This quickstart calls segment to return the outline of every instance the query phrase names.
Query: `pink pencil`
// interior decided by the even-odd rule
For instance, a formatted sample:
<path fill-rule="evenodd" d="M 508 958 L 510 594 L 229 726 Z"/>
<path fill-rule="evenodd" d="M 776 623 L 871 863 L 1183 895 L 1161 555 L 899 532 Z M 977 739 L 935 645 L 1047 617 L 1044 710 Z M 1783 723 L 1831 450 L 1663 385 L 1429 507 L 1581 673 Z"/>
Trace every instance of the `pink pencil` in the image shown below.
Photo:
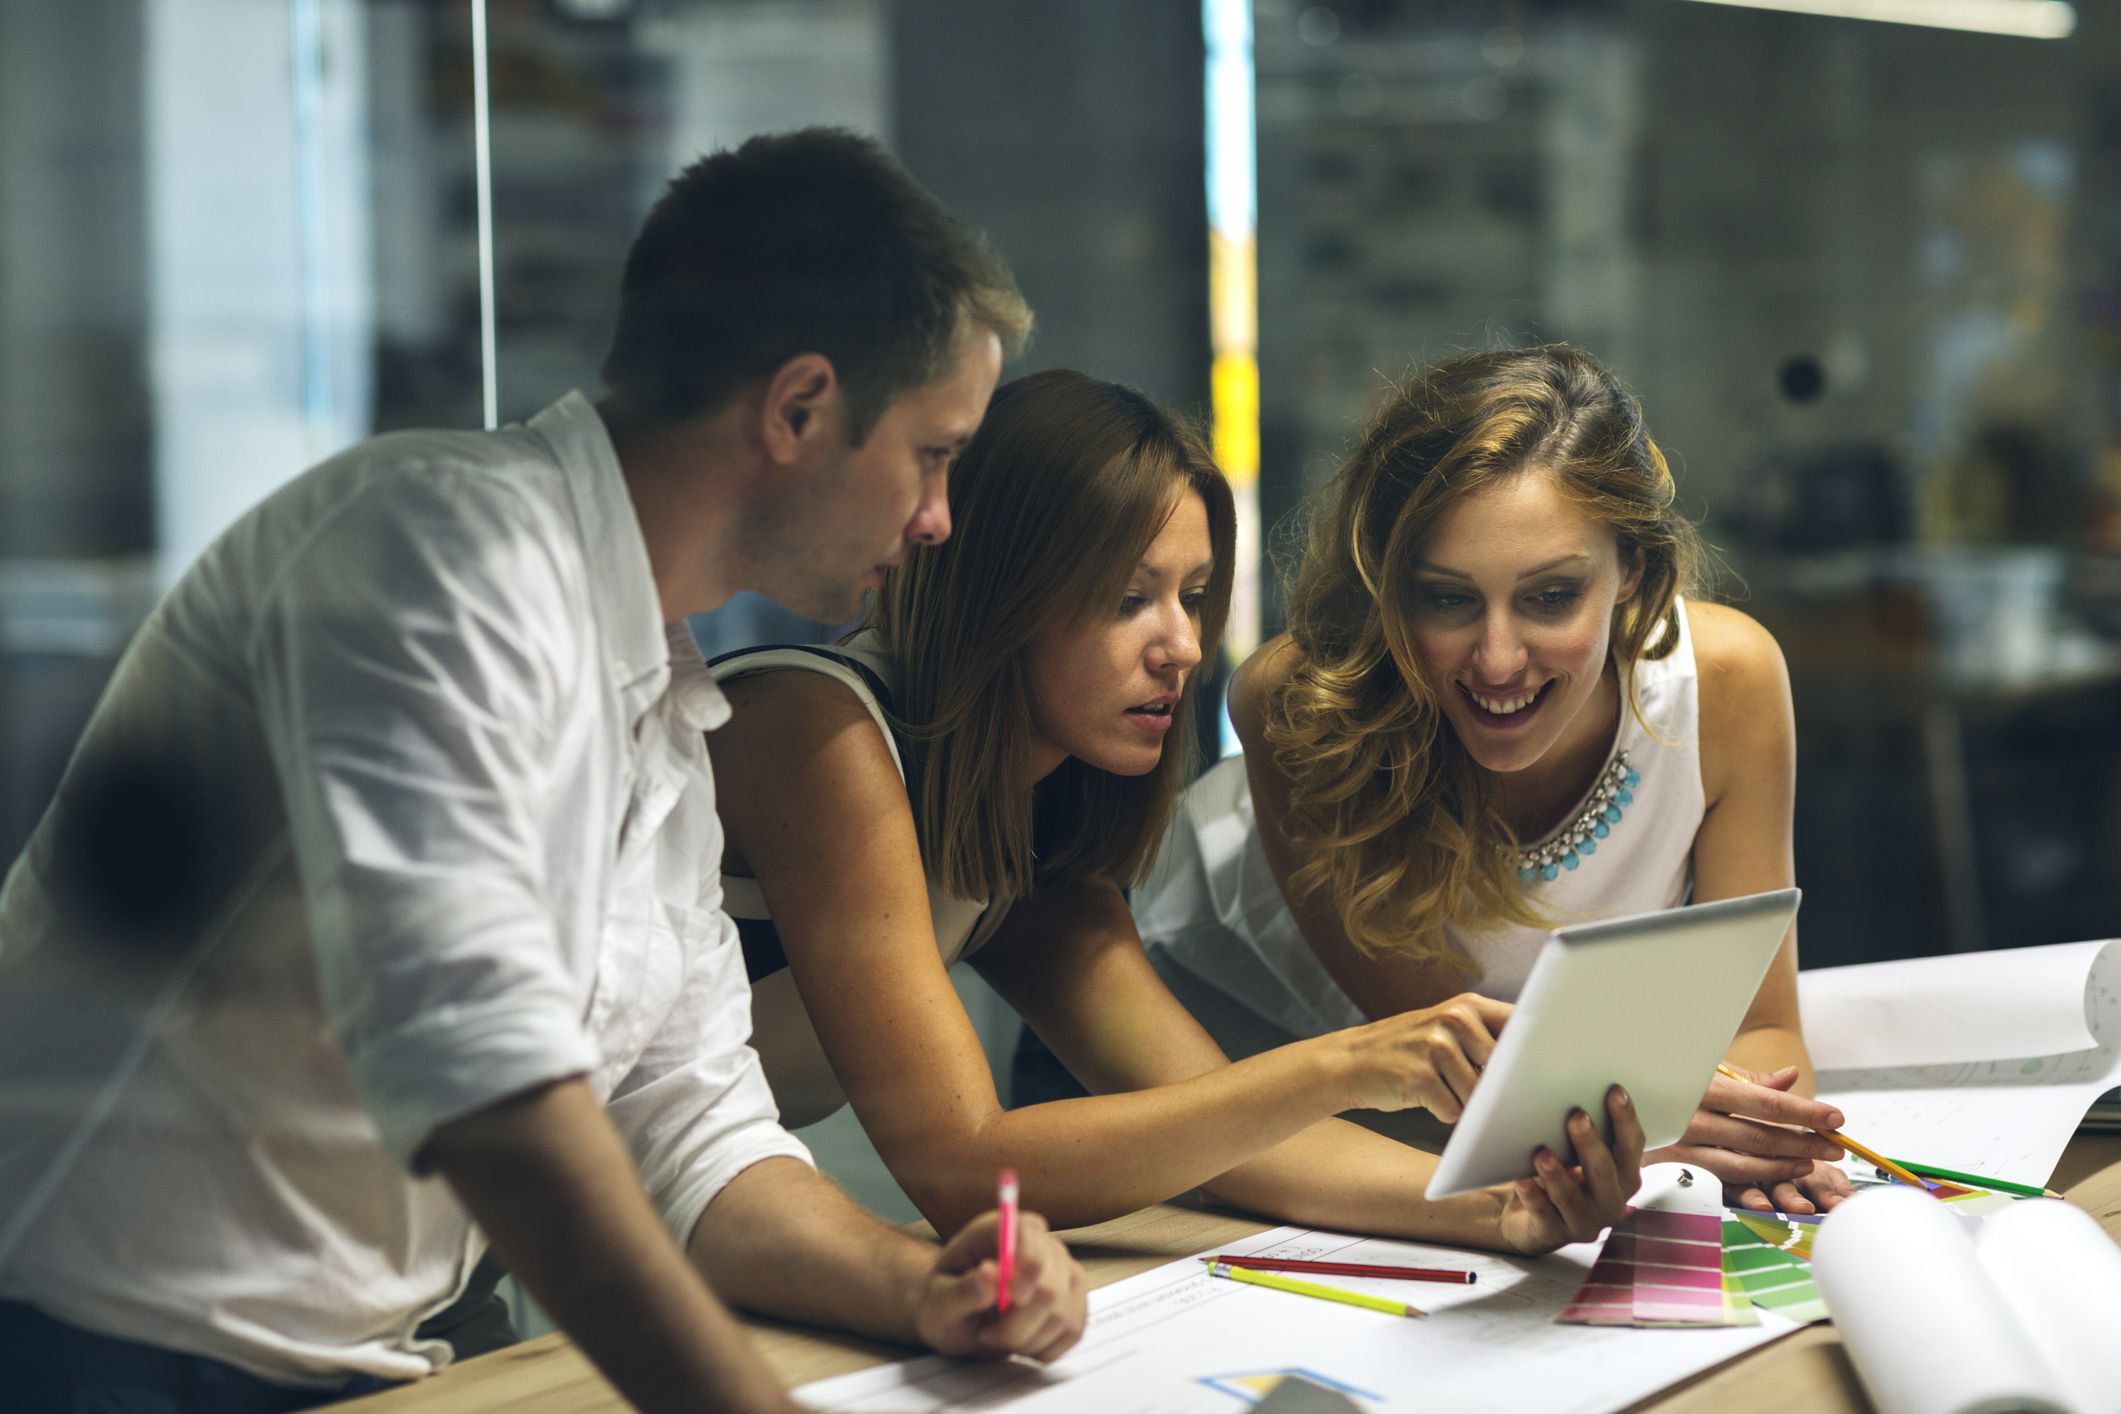
<path fill-rule="evenodd" d="M 999 1313 L 1009 1312 L 1011 1305 L 1011 1291 L 1016 1263 L 1019 1190 L 1016 1172 L 1011 1168 L 1004 1168 L 999 1177 L 998 1207 L 999 1225 L 997 1267 L 998 1290 L 995 1309 Z"/>

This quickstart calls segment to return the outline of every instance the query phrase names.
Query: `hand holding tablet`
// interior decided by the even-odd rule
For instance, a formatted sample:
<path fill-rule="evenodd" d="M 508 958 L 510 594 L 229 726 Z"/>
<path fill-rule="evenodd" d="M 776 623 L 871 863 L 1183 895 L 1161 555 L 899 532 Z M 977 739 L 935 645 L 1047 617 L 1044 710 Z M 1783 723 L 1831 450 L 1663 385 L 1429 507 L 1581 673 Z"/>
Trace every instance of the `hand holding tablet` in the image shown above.
<path fill-rule="evenodd" d="M 1631 1096 L 1633 1116 L 1650 1148 L 1680 1139 L 1796 913 L 1800 893 L 1791 889 L 1556 930 L 1542 951 L 1429 1183 L 1430 1199 L 1544 1174 L 1531 1161 L 1535 1150 L 1549 1149 L 1564 1173 L 1583 1147 L 1592 1164 L 1608 1162 L 1620 1121 L 1606 1102 L 1609 1088 L 1618 1084 Z M 1615 1125 L 1596 1146 L 1579 1145 L 1598 1128 L 1567 1117 L 1598 1115 Z"/>
<path fill-rule="evenodd" d="M 1613 1136 L 1610 1146 L 1585 1111 L 1570 1111 L 1564 1124 L 1573 1152 L 1565 1158 L 1544 1144 L 1532 1152 L 1530 1177 L 1517 1178 L 1500 1217 L 1500 1236 L 1510 1249 L 1528 1255 L 1539 1255 L 1571 1242 L 1588 1241 L 1626 1214 L 1628 1200 L 1639 1189 L 1644 1135 L 1624 1088 L 1615 1085 L 1608 1090 L 1604 1108 Z"/>

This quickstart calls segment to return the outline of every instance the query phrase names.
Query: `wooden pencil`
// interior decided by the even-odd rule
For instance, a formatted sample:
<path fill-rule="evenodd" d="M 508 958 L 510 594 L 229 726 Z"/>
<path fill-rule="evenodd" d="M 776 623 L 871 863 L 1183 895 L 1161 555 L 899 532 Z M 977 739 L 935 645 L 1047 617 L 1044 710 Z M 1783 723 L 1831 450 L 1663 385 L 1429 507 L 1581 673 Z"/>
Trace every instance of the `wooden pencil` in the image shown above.
<path fill-rule="evenodd" d="M 1402 1317 L 1423 1318 L 1427 1313 L 1413 1305 L 1367 1294 L 1299 1280 L 1271 1272 L 1266 1272 L 1215 1262 L 1208 1265 L 1208 1275 L 1305 1296 L 1364 1308 Z"/>
<path fill-rule="evenodd" d="M 1475 1272 L 1453 1269 L 1439 1269 L 1375 1264 L 1217 1254 L 1201 1258 L 1202 1262 L 1220 1263 L 1260 1270 L 1461 1284 L 1474 1284 L 1477 1278 Z"/>
<path fill-rule="evenodd" d="M 2019 1197 L 2060 1199 L 2063 1195 L 2050 1189 L 1946 1169 L 1937 1166 L 1904 1161 L 1901 1166 L 1923 1177 L 1991 1190 Z"/>

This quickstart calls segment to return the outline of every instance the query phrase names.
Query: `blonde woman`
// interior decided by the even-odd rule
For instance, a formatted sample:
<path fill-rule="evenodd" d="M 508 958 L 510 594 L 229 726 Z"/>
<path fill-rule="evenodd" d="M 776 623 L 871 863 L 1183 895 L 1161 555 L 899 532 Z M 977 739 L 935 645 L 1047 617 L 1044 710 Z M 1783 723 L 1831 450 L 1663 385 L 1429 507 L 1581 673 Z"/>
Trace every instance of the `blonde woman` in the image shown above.
<path fill-rule="evenodd" d="M 1146 868 L 1181 785 L 1200 665 L 1222 626 L 1229 598 L 1234 517 L 1229 490 L 1194 434 L 1152 402 L 1121 386 L 1056 371 L 1005 385 L 949 477 L 958 533 L 944 545 L 916 547 L 885 579 L 868 627 L 836 650 L 768 650 L 724 658 L 715 669 L 738 710 L 715 740 L 727 903 L 743 931 L 754 988 L 754 1040 L 787 1122 L 800 1126 L 850 1101 L 893 1175 L 940 1232 L 949 1233 L 989 1205 L 998 1168 L 1018 1169 L 1025 1199 L 1062 1227 L 1102 1220 L 1201 1187 L 1223 1200 L 1287 1221 L 1533 1252 L 1591 1236 L 1620 1215 L 1638 1177 L 1641 1131 L 1623 1094 L 1609 1096 L 1610 1149 L 1585 1115 L 1571 1118 L 1582 1165 L 1572 1171 L 1545 1150 L 1524 1181 L 1437 1204 L 1422 1200 L 1432 1158 L 1331 1117 L 1344 1108 L 1448 1107 L 1456 1075 L 1485 1061 L 1502 1008 L 1458 998 L 1230 1064 L 1148 966 L 1121 891 Z M 945 972 L 966 958 L 1098 1094 L 1005 1112 L 975 1032 Z"/>
<path fill-rule="evenodd" d="M 1419 373 L 1379 416 L 1325 495 L 1290 594 L 1290 632 L 1264 646 L 1236 674 L 1229 710 L 1245 750 L 1194 785 L 1156 876 L 1133 899 L 1157 966 L 1233 1055 L 1422 1008 L 1465 991 L 1513 1001 L 1548 927 L 1785 887 L 1792 882 L 1793 721 L 1784 663 L 1770 635 L 1738 611 L 1682 598 L 1699 570 L 1699 540 L 1675 507 L 1672 478 L 1632 396 L 1594 359 L 1558 346 L 1461 356 Z M 1692 1162 L 1721 1176 L 1731 1201 L 1798 1212 L 1833 1206 L 1848 1190 L 1836 1147 L 1806 1130 L 1839 1128 L 1840 1113 L 1803 1097 L 1812 1079 L 1797 1015 L 1795 930 L 1791 930 L 1728 1055 L 1763 1083 L 1716 1080 L 1682 1143 L 1648 1157 Z"/>

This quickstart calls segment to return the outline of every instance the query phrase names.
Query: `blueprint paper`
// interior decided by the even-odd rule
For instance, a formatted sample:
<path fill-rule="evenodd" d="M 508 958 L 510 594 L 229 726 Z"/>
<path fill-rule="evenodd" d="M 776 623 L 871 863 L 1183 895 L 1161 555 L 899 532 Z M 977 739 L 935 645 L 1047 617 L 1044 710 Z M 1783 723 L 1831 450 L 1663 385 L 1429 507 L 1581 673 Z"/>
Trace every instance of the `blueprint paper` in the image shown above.
<path fill-rule="evenodd" d="M 1807 1039 L 1817 1068 L 1819 1096 L 1843 1110 L 1849 1135 L 1890 1157 L 2034 1185 L 2044 1184 L 2094 1098 L 2121 1082 L 2121 941 L 2108 940 L 1801 972 L 1800 1000 Z"/>
<path fill-rule="evenodd" d="M 1081 1345 L 1048 1369 L 1021 1362 L 981 1365 L 926 1357 L 814 1383 L 794 1392 L 808 1408 L 840 1414 L 928 1414 L 947 1409 L 1000 1409 L 1075 1414 L 1242 1414 L 1286 1375 L 1298 1374 L 1345 1395 L 1364 1411 L 1538 1411 L 1542 1414 L 1593 1414 L 1614 1410 L 1798 1328 L 1770 1314 L 1757 1327 L 1663 1330 L 1560 1325 L 1554 1320 L 1586 1276 L 1598 1244 L 1578 1244 L 1537 1261 L 1285 1227 L 1206 1252 L 1470 1268 L 1479 1275 L 1471 1287 L 1334 1277 L 1335 1284 L 1413 1301 L 1431 1314 L 1411 1320 L 1210 1278 L 1197 1258 L 1184 1258 L 1093 1292 L 1089 1328 Z"/>
<path fill-rule="evenodd" d="M 2029 1414 L 2092 1414 L 2068 1409 L 2056 1378 L 2015 1316 L 2011 1305 L 1983 1272 L 1975 1243 L 1947 1207 L 1908 1187 L 1893 1185 L 1856 1195 L 1825 1221 L 1813 1246 L 1815 1272 L 1850 1359 L 1873 1405 L 1883 1414 L 1995 1414 L 1999 1411 L 2025 1411 Z"/>
<path fill-rule="evenodd" d="M 1799 973 L 1800 1001 L 1813 1060 L 1820 1069 L 1842 1070 L 2043 1055 L 2086 1050 L 2101 1044 L 2086 998 L 2097 958 L 2121 942 L 2095 941 L 1825 968 Z"/>

